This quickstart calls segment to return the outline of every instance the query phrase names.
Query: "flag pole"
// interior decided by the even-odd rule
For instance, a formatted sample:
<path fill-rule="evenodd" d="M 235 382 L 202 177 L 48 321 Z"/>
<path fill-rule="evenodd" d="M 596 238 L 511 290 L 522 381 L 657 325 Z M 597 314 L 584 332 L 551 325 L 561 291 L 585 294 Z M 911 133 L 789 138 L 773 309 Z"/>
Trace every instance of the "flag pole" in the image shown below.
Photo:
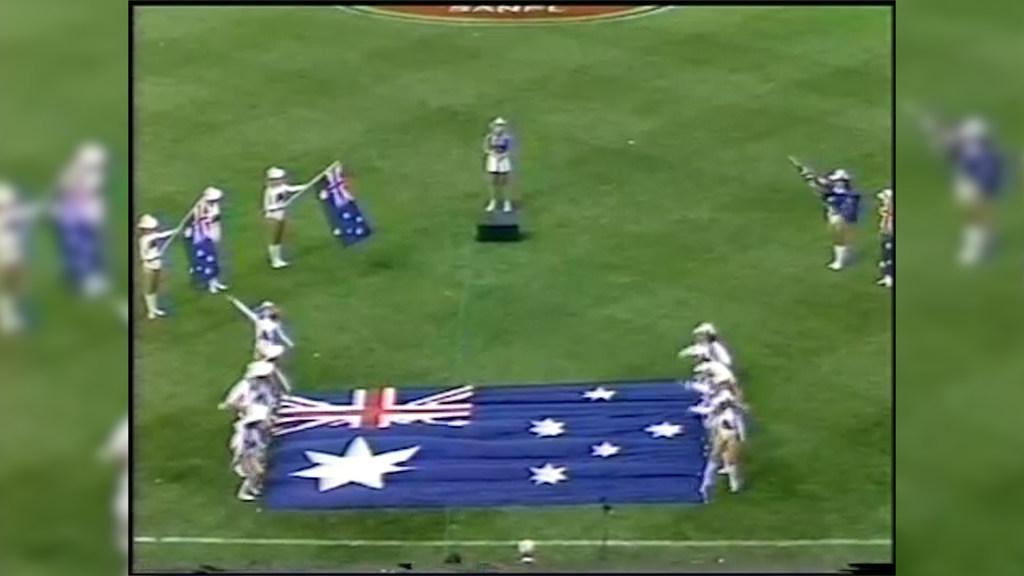
<path fill-rule="evenodd" d="M 335 160 L 323 170 L 302 186 L 302 189 L 293 196 L 284 204 L 283 208 L 286 208 L 309 189 L 327 173 L 331 169 L 335 166 L 340 164 L 340 161 Z"/>
<path fill-rule="evenodd" d="M 161 257 L 167 248 L 175 238 L 179 235 L 187 221 L 195 209 L 202 200 L 203 197 L 202 192 L 199 197 L 193 204 L 185 214 L 185 215 L 181 220 L 178 225 L 173 231 L 173 233 L 163 245 L 160 251 Z"/>

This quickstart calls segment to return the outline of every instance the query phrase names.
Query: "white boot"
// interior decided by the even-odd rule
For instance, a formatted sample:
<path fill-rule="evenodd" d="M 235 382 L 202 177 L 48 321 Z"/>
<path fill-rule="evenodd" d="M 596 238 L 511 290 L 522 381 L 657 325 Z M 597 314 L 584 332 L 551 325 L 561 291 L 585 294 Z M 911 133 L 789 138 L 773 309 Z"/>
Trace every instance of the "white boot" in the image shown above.
<path fill-rule="evenodd" d="M 269 245 L 268 250 L 270 256 L 271 268 L 277 269 L 286 267 L 288 264 L 281 256 L 281 244 Z"/>
<path fill-rule="evenodd" d="M 894 283 L 893 281 L 893 277 L 888 275 L 883 277 L 876 283 L 880 286 L 884 287 L 889 288 L 893 287 Z"/>
<path fill-rule="evenodd" d="M 158 307 L 157 298 L 157 294 L 145 294 L 144 299 L 148 313 L 148 319 L 154 319 L 165 316 L 165 312 Z"/>
<path fill-rule="evenodd" d="M 496 200 L 492 198 L 486 206 L 484 210 L 488 212 L 492 212 L 496 209 L 497 205 L 497 204 Z"/>
<path fill-rule="evenodd" d="M 512 211 L 512 205 L 511 201 L 506 199 L 503 203 L 503 212 L 507 213 Z"/>
<path fill-rule="evenodd" d="M 833 247 L 834 259 L 828 266 L 831 270 L 837 271 L 842 270 L 846 262 L 849 247 L 837 245 Z"/>

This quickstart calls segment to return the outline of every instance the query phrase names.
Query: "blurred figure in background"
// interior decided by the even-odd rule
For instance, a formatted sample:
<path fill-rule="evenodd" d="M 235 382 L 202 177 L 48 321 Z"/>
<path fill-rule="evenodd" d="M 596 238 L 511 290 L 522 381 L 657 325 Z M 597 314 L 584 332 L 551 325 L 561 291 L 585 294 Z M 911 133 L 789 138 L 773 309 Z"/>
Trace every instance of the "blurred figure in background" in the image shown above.
<path fill-rule="evenodd" d="M 938 152 L 946 156 L 951 165 L 955 199 L 964 211 L 965 222 L 958 260 L 963 266 L 972 266 L 981 262 L 990 251 L 994 233 L 994 205 L 1004 185 L 1004 164 L 1002 156 L 996 145 L 987 122 L 979 116 L 971 116 L 957 123 L 945 125 L 935 117 L 921 111 L 917 111 L 918 118 L 932 145 Z"/>
<path fill-rule="evenodd" d="M 14 334 L 24 329 L 24 323 L 21 307 L 24 294 L 27 288 L 27 233 L 32 221 L 38 214 L 38 207 L 26 203 L 20 199 L 17 190 L 12 184 L 0 181 L 0 334 Z"/>
<path fill-rule="evenodd" d="M 879 264 L 882 275 L 877 284 L 884 287 L 891 288 L 894 284 L 894 207 L 893 190 L 890 186 L 880 191 L 876 196 L 879 202 L 879 228 L 881 247 L 881 254 Z"/>
<path fill-rule="evenodd" d="M 58 180 L 56 197 L 51 213 L 56 225 L 58 243 L 63 260 L 65 276 L 76 291 L 87 297 L 97 297 L 106 294 L 110 287 L 104 245 L 105 238 L 106 194 L 108 175 L 109 155 L 104 145 L 94 142 L 86 142 L 80 145 Z"/>
<path fill-rule="evenodd" d="M 131 536 L 129 523 L 130 501 L 129 495 L 130 473 L 130 433 L 129 420 L 126 415 L 120 422 L 104 448 L 101 455 L 104 460 L 115 463 L 120 467 L 120 473 L 118 487 L 113 502 L 113 509 L 115 524 L 115 540 L 126 559 L 129 553 Z"/>

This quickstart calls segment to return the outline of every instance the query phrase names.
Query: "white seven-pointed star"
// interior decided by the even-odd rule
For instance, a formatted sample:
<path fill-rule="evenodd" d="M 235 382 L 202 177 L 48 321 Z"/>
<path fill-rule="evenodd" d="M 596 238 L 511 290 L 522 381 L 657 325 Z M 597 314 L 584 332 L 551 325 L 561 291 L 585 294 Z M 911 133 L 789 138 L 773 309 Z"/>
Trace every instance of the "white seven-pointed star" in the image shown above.
<path fill-rule="evenodd" d="M 548 437 L 559 436 L 565 432 L 564 427 L 566 423 L 549 418 L 545 418 L 544 420 L 538 421 L 531 421 L 531 425 L 530 432 L 539 437 Z"/>
<path fill-rule="evenodd" d="M 593 401 L 598 400 L 602 400 L 607 401 L 615 397 L 616 391 L 604 388 L 602 385 L 594 389 L 584 392 L 583 396 L 589 400 Z"/>
<path fill-rule="evenodd" d="M 417 453 L 420 447 L 416 446 L 374 455 L 369 445 L 362 437 L 356 437 L 350 442 L 342 456 L 322 452 L 306 451 L 305 455 L 315 466 L 292 473 L 291 476 L 318 479 L 319 483 L 318 488 L 321 493 L 352 483 L 359 484 L 370 488 L 379 489 L 384 488 L 384 478 L 386 474 L 408 470 L 413 467 L 397 466 L 407 461 Z"/>
<path fill-rule="evenodd" d="M 566 475 L 566 467 L 560 466 L 555 466 L 547 462 L 543 467 L 537 468 L 531 467 L 530 470 L 532 474 L 531 479 L 535 485 L 548 484 L 553 485 L 568 479 Z"/>
<path fill-rule="evenodd" d="M 673 424 L 664 420 L 662 423 L 648 426 L 644 430 L 652 435 L 653 438 L 671 438 L 682 433 L 682 426 L 677 424 Z"/>
<path fill-rule="evenodd" d="M 605 441 L 598 445 L 592 445 L 592 456 L 597 456 L 603 458 L 605 458 L 616 455 L 621 451 L 621 447 L 613 444 L 607 441 Z"/>

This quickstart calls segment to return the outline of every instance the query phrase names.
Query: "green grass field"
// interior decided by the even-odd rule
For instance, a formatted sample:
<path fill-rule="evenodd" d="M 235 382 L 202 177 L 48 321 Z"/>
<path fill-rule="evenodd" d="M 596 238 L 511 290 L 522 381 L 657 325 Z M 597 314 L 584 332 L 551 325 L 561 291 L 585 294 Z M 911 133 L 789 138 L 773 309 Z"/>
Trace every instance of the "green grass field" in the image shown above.
<path fill-rule="evenodd" d="M 244 301 L 274 300 L 282 306 L 298 346 L 286 368 L 300 390 L 338 390 L 358 386 L 622 379 L 682 374 L 687 368 L 674 355 L 698 320 L 714 320 L 737 355 L 754 423 L 746 454 L 747 491 L 700 506 L 622 506 L 606 524 L 594 508 L 270 513 L 236 501 L 226 446 L 231 420 L 214 407 L 249 359 L 251 327 L 225 300 L 189 288 L 182 250 L 174 247 L 166 299 L 173 316 L 159 323 L 146 322 L 135 306 L 135 536 L 280 539 L 447 540 L 471 568 L 515 566 L 514 547 L 458 548 L 464 540 L 600 540 L 606 527 L 611 539 L 637 541 L 884 539 L 891 537 L 891 294 L 875 286 L 877 246 L 872 200 L 865 208 L 857 266 L 838 275 L 824 268 L 830 256 L 819 208 L 786 160 L 793 153 L 822 168 L 843 164 L 855 174 L 867 195 L 891 181 L 891 12 L 882 8 L 681 8 L 627 21 L 553 26 L 492 27 L 435 25 L 375 18 L 332 8 L 146 8 L 136 13 L 136 208 L 175 222 L 207 184 L 226 189 L 226 280 Z M 851 561 L 885 561 L 889 545 L 847 545 L 600 548 L 539 547 L 539 566 L 554 569 L 832 569 Z M 318 208 L 308 201 L 293 209 L 286 250 L 294 265 L 285 271 L 268 269 L 261 206 L 262 171 L 272 163 L 287 167 L 300 181 L 337 158 L 352 169 L 359 199 L 378 229 L 373 240 L 345 251 L 328 236 Z M 419 569 L 441 569 L 446 548 L 138 543 L 134 550 L 136 569 L 184 569 L 206 564 L 235 569 L 377 569 L 408 559 Z M 517 246 L 473 243 L 473 225 L 486 196 L 478 145 L 487 121 L 498 113 L 510 119 L 521 145 L 515 187 L 531 237 Z"/>

